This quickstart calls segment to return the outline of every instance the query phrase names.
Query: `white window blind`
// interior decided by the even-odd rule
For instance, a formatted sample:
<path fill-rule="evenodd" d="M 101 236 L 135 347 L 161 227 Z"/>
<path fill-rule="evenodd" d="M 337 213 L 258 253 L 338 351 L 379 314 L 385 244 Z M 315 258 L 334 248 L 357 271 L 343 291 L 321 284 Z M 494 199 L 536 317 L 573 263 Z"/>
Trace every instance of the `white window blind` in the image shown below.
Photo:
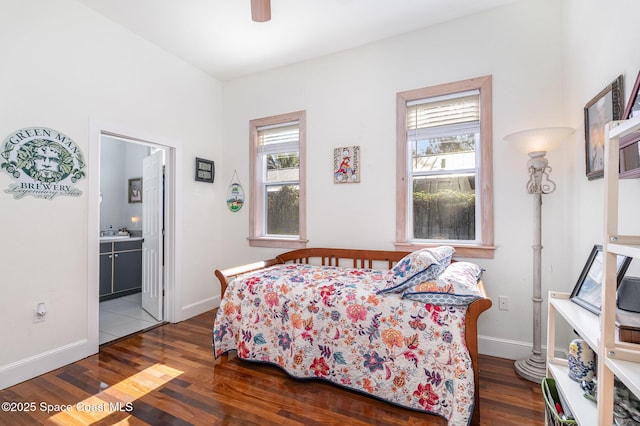
<path fill-rule="evenodd" d="M 412 135 L 428 137 L 433 134 L 432 128 L 437 127 L 441 129 L 437 131 L 441 136 L 443 132 L 442 127 L 450 127 L 449 131 L 454 134 L 466 131 L 466 129 L 477 129 L 480 121 L 480 114 L 479 91 L 475 90 L 450 95 L 413 101 L 407 103 L 407 131 Z"/>
<path fill-rule="evenodd" d="M 299 122 L 295 122 L 285 123 L 277 125 L 267 126 L 257 128 L 258 140 L 257 152 L 259 155 L 283 152 L 299 151 Z"/>

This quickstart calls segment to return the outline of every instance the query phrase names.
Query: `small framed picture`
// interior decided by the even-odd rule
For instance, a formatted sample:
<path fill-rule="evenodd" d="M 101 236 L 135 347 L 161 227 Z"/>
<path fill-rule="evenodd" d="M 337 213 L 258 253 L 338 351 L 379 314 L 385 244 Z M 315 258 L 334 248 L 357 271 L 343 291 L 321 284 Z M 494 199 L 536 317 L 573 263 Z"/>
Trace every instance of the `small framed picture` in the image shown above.
<path fill-rule="evenodd" d="M 128 179 L 128 203 L 142 203 L 142 177 L 136 178 Z"/>
<path fill-rule="evenodd" d="M 611 121 L 622 119 L 624 107 L 623 90 L 623 76 L 621 75 L 601 91 L 584 107 L 585 133 L 585 145 L 586 175 L 588 180 L 592 180 L 602 178 L 604 174 L 604 158 L 605 124 Z"/>
<path fill-rule="evenodd" d="M 215 169 L 214 161 L 207 160 L 200 158 L 196 158 L 195 167 L 195 181 L 214 183 Z"/>
<path fill-rule="evenodd" d="M 601 307 L 601 295 L 604 267 L 604 258 L 601 244 L 594 246 L 581 273 L 577 283 L 571 294 L 570 299 L 575 303 L 594 313 L 599 315 Z M 632 259 L 618 254 L 617 259 L 617 285 L 619 285 L 625 274 Z"/>
<path fill-rule="evenodd" d="M 347 147 L 334 148 L 334 160 L 333 169 L 334 183 L 360 183 L 360 146 L 347 146 Z"/>
<path fill-rule="evenodd" d="M 624 119 L 629 119 L 640 114 L 640 98 L 639 94 L 640 84 L 640 72 L 639 72 L 632 90 L 631 92 L 629 101 L 626 106 L 624 114 Z"/>

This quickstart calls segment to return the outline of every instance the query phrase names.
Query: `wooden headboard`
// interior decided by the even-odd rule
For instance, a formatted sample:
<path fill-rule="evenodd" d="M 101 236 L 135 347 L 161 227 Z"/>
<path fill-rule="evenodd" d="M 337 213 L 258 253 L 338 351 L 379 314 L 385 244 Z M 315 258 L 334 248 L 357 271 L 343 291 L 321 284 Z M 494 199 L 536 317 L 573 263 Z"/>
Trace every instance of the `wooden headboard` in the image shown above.
<path fill-rule="evenodd" d="M 306 248 L 290 251 L 279 255 L 274 258 L 222 270 L 216 270 L 215 274 L 221 284 L 221 296 L 225 292 L 228 285 L 236 276 L 278 264 L 290 263 L 307 264 L 315 264 L 325 266 L 332 266 L 351 267 L 361 269 L 391 269 L 395 264 L 409 253 L 400 251 L 366 250 L 330 248 Z"/>
<path fill-rule="evenodd" d="M 314 263 L 313 259 L 316 258 L 319 265 L 326 266 L 334 266 L 351 267 L 361 269 L 390 269 L 400 260 L 410 252 L 393 251 L 371 250 L 342 249 L 334 248 L 306 248 L 288 252 L 275 257 L 285 263 L 303 263 L 305 264 Z"/>

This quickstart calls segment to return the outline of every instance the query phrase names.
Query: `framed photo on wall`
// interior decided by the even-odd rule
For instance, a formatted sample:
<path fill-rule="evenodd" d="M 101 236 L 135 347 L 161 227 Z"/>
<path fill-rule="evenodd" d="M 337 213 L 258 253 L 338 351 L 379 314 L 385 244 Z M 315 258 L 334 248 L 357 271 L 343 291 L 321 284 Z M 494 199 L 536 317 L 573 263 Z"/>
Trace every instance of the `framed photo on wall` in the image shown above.
<path fill-rule="evenodd" d="M 360 183 L 360 146 L 348 146 L 334 149 L 333 169 L 334 183 L 338 184 L 343 183 Z"/>
<path fill-rule="evenodd" d="M 604 268 L 604 259 L 602 245 L 594 245 L 594 246 L 581 273 L 576 285 L 571 294 L 570 299 L 575 303 L 594 313 L 599 315 L 601 307 L 601 292 Z M 632 259 L 618 254 L 617 259 L 617 286 L 621 282 L 630 264 Z"/>
<path fill-rule="evenodd" d="M 613 120 L 618 120 L 622 119 L 624 109 L 623 90 L 623 76 L 621 75 L 601 91 L 584 107 L 585 133 L 585 144 L 586 176 L 590 180 L 602 178 L 604 174 L 604 158 L 605 124 Z"/>
<path fill-rule="evenodd" d="M 142 177 L 136 178 L 128 179 L 128 203 L 142 203 Z"/>
<path fill-rule="evenodd" d="M 215 166 L 214 161 L 208 160 L 201 158 L 195 158 L 195 181 L 213 183 L 215 174 Z"/>

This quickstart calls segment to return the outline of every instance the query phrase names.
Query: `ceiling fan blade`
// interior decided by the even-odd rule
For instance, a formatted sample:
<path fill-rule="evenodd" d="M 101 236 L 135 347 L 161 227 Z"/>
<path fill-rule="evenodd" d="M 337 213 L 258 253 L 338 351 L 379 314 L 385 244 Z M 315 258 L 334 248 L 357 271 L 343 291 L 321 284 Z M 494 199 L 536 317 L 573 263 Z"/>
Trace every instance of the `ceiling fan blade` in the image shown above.
<path fill-rule="evenodd" d="M 256 22 L 265 22 L 271 20 L 271 13 L 270 0 L 251 0 L 251 4 L 252 20 Z"/>

